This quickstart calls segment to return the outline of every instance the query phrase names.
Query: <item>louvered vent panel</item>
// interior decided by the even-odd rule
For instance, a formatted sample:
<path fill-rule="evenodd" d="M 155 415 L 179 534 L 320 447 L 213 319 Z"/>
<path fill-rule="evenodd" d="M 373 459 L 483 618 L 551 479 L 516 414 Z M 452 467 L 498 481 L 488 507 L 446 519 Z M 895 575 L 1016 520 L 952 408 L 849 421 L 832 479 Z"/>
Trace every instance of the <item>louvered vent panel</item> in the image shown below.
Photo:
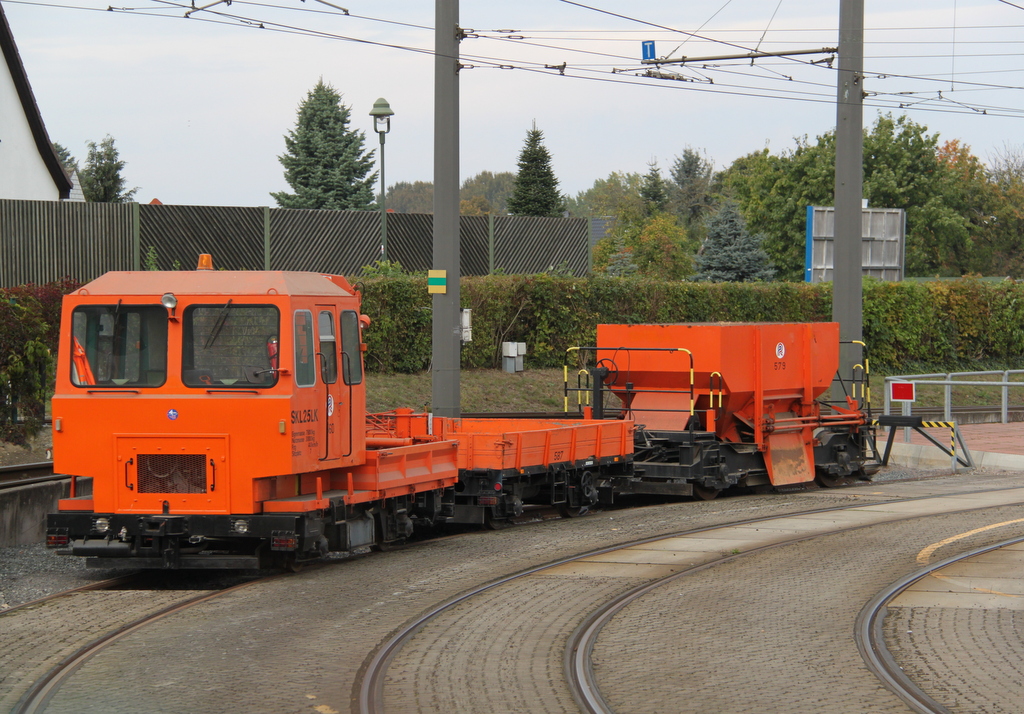
<path fill-rule="evenodd" d="M 207 475 L 204 455 L 187 454 L 140 454 L 138 458 L 137 481 L 138 493 L 143 494 L 183 493 L 188 494 L 207 493 Z"/>

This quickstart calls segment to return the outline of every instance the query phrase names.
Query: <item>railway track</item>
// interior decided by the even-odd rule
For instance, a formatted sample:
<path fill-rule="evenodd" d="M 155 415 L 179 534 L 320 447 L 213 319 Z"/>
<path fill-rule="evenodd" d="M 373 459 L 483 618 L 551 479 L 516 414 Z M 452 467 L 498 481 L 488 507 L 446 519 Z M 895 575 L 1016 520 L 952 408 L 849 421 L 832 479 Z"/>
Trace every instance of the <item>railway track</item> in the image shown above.
<path fill-rule="evenodd" d="M 45 711 L 50 700 L 75 672 L 92 658 L 125 637 L 157 621 L 213 599 L 271 579 L 287 577 L 290 573 L 279 573 L 268 576 L 250 577 L 232 576 L 218 582 L 219 576 L 212 576 L 212 586 L 202 590 L 187 590 L 173 602 L 166 604 L 167 596 L 143 614 L 120 624 L 61 658 L 44 676 L 31 684 L 11 710 L 11 714 L 27 714 Z M 154 581 L 164 575 L 137 571 L 125 575 L 93 583 L 23 604 L 0 613 L 0 624 L 4 616 L 23 610 L 56 604 L 76 594 L 129 589 L 147 593 L 160 592 L 179 592 L 172 588 L 152 591 Z M 172 574 L 175 579 L 181 574 Z"/>
<path fill-rule="evenodd" d="M 515 591 L 535 593 L 537 580 L 585 576 L 588 567 L 599 573 L 601 569 L 645 569 L 649 577 L 602 602 L 592 604 L 591 611 L 566 640 L 563 659 L 565 680 L 574 702 L 584 712 L 614 712 L 603 694 L 593 666 L 594 646 L 607 624 L 628 607 L 655 591 L 675 585 L 678 581 L 727 563 L 824 536 L 838 536 L 881 524 L 895 524 L 937 514 L 964 514 L 1005 504 L 1005 498 L 1024 503 L 1024 488 L 999 493 L 958 494 L 956 498 L 934 496 L 896 499 L 873 504 L 877 510 L 861 505 L 839 508 L 813 509 L 777 518 L 753 518 L 719 526 L 681 531 L 665 536 L 643 539 L 562 559 L 481 585 L 433 608 L 403 625 L 369 658 L 358 686 L 358 711 L 362 714 L 377 714 L 409 708 L 414 701 L 451 704 L 445 692 L 432 690 L 414 695 L 423 699 L 402 698 L 395 691 L 386 699 L 386 685 L 389 681 L 408 682 L 415 671 L 415 686 L 447 686 L 448 677 L 432 677 L 419 672 L 417 662 L 432 661 L 430 654 L 460 646 L 449 633 L 460 623 L 471 621 L 498 602 L 515 597 Z M 449 686 L 473 689 L 477 679 L 464 676 Z M 724 552 L 706 553 L 708 539 L 718 539 Z M 958 507 L 957 500 L 966 498 L 975 502 L 974 507 Z M 476 663 L 487 658 L 478 653 L 461 659 Z M 896 692 L 900 682 L 894 676 L 885 684 Z M 460 637 L 462 641 L 473 642 L 473 632 Z M 398 661 L 400 671 L 392 675 L 389 670 Z M 822 527 L 823 517 L 837 524 Z M 405 648 L 417 651 L 405 657 Z M 451 660 L 445 660 L 445 669 L 451 667 Z M 939 708 L 918 711 L 946 711 Z M 565 701 L 554 708 L 569 706 Z"/>
<path fill-rule="evenodd" d="M 888 612 L 889 605 L 902 593 L 925 578 L 954 564 L 972 559 L 980 555 L 1023 542 L 1024 538 L 1017 537 L 968 551 L 936 562 L 895 582 L 878 593 L 863 609 L 858 616 L 855 633 L 859 649 L 866 664 L 886 686 L 916 711 L 925 714 L 948 714 L 950 709 L 922 690 L 899 664 L 887 645 L 883 632 L 883 622 Z"/>
<path fill-rule="evenodd" d="M 64 475 L 54 474 L 52 461 L 43 461 L 16 465 L 0 466 L 0 489 L 48 482 L 68 478 Z"/>

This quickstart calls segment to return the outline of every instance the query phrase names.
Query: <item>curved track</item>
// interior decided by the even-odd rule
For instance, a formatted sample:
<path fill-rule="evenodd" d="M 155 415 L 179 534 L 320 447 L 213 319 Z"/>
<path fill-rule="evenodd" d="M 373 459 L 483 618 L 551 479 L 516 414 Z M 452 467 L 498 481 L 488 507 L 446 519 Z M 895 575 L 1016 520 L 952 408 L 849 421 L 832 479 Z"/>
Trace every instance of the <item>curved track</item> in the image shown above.
<path fill-rule="evenodd" d="M 132 572 L 121 576 L 93 583 L 28 602 L 0 613 L 0 625 L 11 620 L 11 614 L 32 611 L 42 612 L 48 609 L 75 608 L 73 598 L 87 594 L 92 598 L 102 597 L 104 593 L 109 593 L 112 605 L 106 610 L 110 618 L 96 630 L 101 635 L 68 653 L 50 652 L 42 654 L 61 658 L 44 675 L 29 686 L 10 711 L 14 714 L 33 714 L 44 711 L 53 696 L 78 669 L 94 656 L 123 638 L 154 622 L 194 606 L 259 582 L 283 576 L 274 575 L 195 594 L 195 590 L 178 591 L 171 589 L 157 591 L 146 589 L 147 582 L 160 574 L 141 572 Z M 141 603 L 135 610 L 119 607 L 124 601 L 123 595 L 141 593 L 135 600 Z M 158 592 L 164 597 L 155 597 Z"/>
<path fill-rule="evenodd" d="M 835 536 L 874 526 L 896 524 L 930 516 L 964 514 L 1003 505 L 1007 499 L 1024 502 L 1024 488 L 1004 493 L 959 494 L 955 497 L 906 498 L 870 506 L 810 510 L 780 518 L 744 520 L 722 527 L 688 530 L 653 539 L 645 539 L 568 558 L 491 582 L 462 594 L 408 622 L 381 647 L 368 662 L 359 687 L 358 712 L 441 709 L 474 711 L 482 702 L 465 693 L 486 685 L 493 667 L 519 668 L 519 662 L 494 656 L 492 652 L 514 647 L 529 650 L 537 636 L 496 633 L 489 649 L 476 645 L 488 633 L 489 625 L 475 626 L 502 605 L 524 618 L 545 618 L 544 608 L 529 609 L 545 599 L 544 590 L 557 591 L 551 601 L 560 602 L 569 617 L 580 615 L 580 604 L 590 611 L 566 642 L 563 659 L 568 693 L 584 712 L 610 712 L 615 710 L 602 694 L 593 664 L 594 647 L 604 627 L 625 609 L 653 591 L 717 565 L 824 536 Z M 566 601 L 574 576 L 586 576 L 589 568 L 591 581 L 602 577 L 614 579 L 605 589 L 590 581 L 587 587 L 590 597 L 580 594 L 576 603 Z M 489 695 L 501 697 L 512 710 L 537 707 L 538 701 L 507 701 L 516 695 L 515 686 L 502 688 L 490 680 Z M 548 692 L 535 692 L 549 711 L 570 710 L 557 684 Z M 621 590 L 624 584 L 630 587 L 601 602 L 592 598 L 594 592 Z M 468 662 L 481 671 L 475 676 L 461 670 Z M 550 643 L 534 646 L 535 655 L 551 649 Z M 528 687 L 528 674 L 515 679 L 520 687 Z M 569 585 L 554 583 L 560 577 L 570 579 Z M 564 624 L 550 623 L 552 630 L 564 629 Z"/>
<path fill-rule="evenodd" d="M 599 693 L 615 711 L 907 711 L 907 705 L 887 690 L 864 665 L 852 636 L 857 612 L 878 590 L 922 566 L 913 559 L 921 548 L 994 519 L 1009 520 L 1010 505 L 953 516 L 947 512 L 981 504 L 980 497 L 1005 503 L 1024 482 L 1023 474 L 982 474 L 791 494 L 661 505 L 426 542 L 371 558 L 350 559 L 341 567 L 319 568 L 206 601 L 120 637 L 86 659 L 46 705 L 51 714 L 138 712 L 139 702 L 157 702 L 161 711 L 346 712 L 373 705 L 377 711 L 516 712 L 578 712 L 565 672 L 568 641 L 593 612 L 627 592 L 713 560 L 717 564 L 661 584 L 618 611 L 602 628 L 590 654 Z M 0 711 L 10 708 L 12 662 L 25 659 L 26 685 L 14 684 L 14 700 L 59 659 L 120 626 L 172 604 L 185 593 L 80 594 L 69 606 L 25 610 L 0 626 Z M 847 506 L 855 525 L 872 526 L 833 536 L 814 537 L 811 528 L 836 530 L 837 506 Z M 73 646 L 30 669 L 28 662 L 43 646 L 40 635 Z M 998 539 L 990 533 L 960 541 L 955 547 L 974 548 Z M 935 518 L 915 519 L 911 510 L 942 501 Z M 800 537 L 804 540 L 754 553 L 754 547 Z M 793 633 L 814 638 L 810 644 L 781 638 Z M 683 539 L 694 547 L 683 557 Z"/>
<path fill-rule="evenodd" d="M 975 549 L 934 563 L 897 581 L 877 594 L 863 609 L 858 616 L 855 634 L 859 648 L 866 664 L 886 686 L 917 712 L 925 714 L 948 714 L 950 709 L 922 690 L 904 668 L 900 666 L 887 645 L 883 630 L 883 623 L 887 615 L 890 603 L 902 593 L 926 577 L 953 565 L 1024 541 L 1024 537 L 1018 537 Z"/>

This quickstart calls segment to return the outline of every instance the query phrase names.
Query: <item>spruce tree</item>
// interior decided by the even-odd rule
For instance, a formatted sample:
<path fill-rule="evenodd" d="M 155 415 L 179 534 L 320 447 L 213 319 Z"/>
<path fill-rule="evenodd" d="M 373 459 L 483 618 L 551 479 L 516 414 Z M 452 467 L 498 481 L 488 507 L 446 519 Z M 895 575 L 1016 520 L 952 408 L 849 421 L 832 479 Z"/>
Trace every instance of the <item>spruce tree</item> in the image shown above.
<path fill-rule="evenodd" d="M 652 215 L 664 211 L 668 202 L 668 193 L 665 181 L 662 177 L 656 161 L 648 163 L 649 171 L 643 178 L 640 190 L 640 195 L 645 200 L 647 214 Z"/>
<path fill-rule="evenodd" d="M 120 159 L 118 151 L 111 136 L 107 135 L 98 145 L 94 142 L 87 142 L 88 152 L 84 166 L 79 174 L 82 190 L 86 200 L 94 202 L 124 203 L 133 201 L 137 188 L 127 189 L 127 184 L 121 173 L 125 165 L 124 161 Z"/>
<path fill-rule="evenodd" d="M 519 168 L 512 193 L 507 202 L 507 210 L 511 215 L 524 216 L 558 217 L 564 209 L 564 200 L 558 189 L 558 181 L 553 172 L 550 163 L 552 158 L 542 142 L 544 134 L 534 126 L 527 134 L 526 142 L 518 161 Z"/>
<path fill-rule="evenodd" d="M 270 194 L 282 208 L 307 209 L 364 210 L 372 207 L 374 200 L 373 187 L 377 177 L 376 172 L 370 173 L 374 162 L 374 151 L 364 152 L 364 132 L 349 129 L 350 108 L 341 103 L 341 94 L 321 79 L 298 107 L 296 127 L 285 136 L 286 153 L 278 157 L 285 170 L 285 179 L 295 193 L 275 192 Z"/>
<path fill-rule="evenodd" d="M 752 236 L 747 230 L 735 202 L 727 201 L 707 221 L 707 236 L 703 245 L 702 254 L 697 257 L 697 271 L 696 280 L 719 282 L 747 282 L 770 281 L 776 272 L 761 245 L 764 236 Z"/>

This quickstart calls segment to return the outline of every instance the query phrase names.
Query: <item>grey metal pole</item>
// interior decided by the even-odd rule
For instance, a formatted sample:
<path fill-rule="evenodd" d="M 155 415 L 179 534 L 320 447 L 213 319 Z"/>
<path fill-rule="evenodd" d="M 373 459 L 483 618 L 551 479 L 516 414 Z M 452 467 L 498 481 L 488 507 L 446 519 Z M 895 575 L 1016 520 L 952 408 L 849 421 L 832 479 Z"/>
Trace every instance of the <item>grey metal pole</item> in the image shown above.
<path fill-rule="evenodd" d="M 384 152 L 386 132 L 378 132 L 380 140 L 380 165 L 381 187 L 381 245 L 382 253 L 381 260 L 386 262 L 388 260 L 387 247 L 387 215 L 385 202 L 386 198 L 385 167 Z"/>
<path fill-rule="evenodd" d="M 444 271 L 445 293 L 433 293 L 432 352 L 432 411 L 437 416 L 459 417 L 461 413 L 460 392 L 460 352 L 461 348 L 460 299 L 459 174 L 459 86 L 458 82 L 460 29 L 458 25 L 458 0 L 435 0 L 434 158 L 433 239 L 433 266 L 435 271 Z"/>
<path fill-rule="evenodd" d="M 833 320 L 840 323 L 840 338 L 843 342 L 862 339 L 862 205 L 863 171 L 863 62 L 864 0 L 840 0 L 839 49 L 836 136 L 834 274 L 833 281 Z M 861 363 L 862 351 L 858 344 L 842 344 L 840 351 L 840 373 L 845 379 L 852 375 L 853 365 Z"/>

